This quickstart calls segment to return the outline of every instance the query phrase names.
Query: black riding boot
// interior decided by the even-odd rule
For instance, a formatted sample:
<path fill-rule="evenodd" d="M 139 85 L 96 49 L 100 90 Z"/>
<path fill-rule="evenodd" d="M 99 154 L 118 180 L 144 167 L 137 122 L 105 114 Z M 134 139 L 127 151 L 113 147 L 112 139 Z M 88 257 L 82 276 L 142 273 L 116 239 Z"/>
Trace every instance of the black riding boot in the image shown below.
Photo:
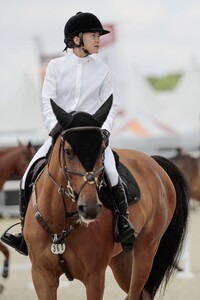
<path fill-rule="evenodd" d="M 22 232 L 14 235 L 7 232 L 7 231 L 1 236 L 1 240 L 8 245 L 12 247 L 21 254 L 26 255 L 28 255 L 27 246 L 23 236 L 23 231 L 25 216 L 28 204 L 26 200 L 25 199 L 25 191 L 22 189 L 20 189 L 19 196 L 19 204 L 20 214 L 21 228 Z"/>
<path fill-rule="evenodd" d="M 121 178 L 119 178 L 119 182 L 116 186 L 112 187 L 112 193 L 114 200 L 119 212 L 118 223 L 117 230 L 115 230 L 115 240 L 117 242 L 123 242 L 131 238 L 135 239 L 134 234 L 135 232 L 133 226 L 129 220 L 128 217 L 129 213 L 128 212 L 128 206 L 127 199 L 124 187 Z"/>

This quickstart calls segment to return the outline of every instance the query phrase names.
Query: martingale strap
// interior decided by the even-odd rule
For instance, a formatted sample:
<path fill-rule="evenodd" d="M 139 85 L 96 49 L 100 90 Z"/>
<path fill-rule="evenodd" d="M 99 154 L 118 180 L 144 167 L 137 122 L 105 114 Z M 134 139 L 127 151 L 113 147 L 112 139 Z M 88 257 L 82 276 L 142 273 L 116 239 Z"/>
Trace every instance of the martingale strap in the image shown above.
<path fill-rule="evenodd" d="M 69 281 L 73 281 L 74 279 L 70 272 L 69 272 L 67 263 L 66 262 L 64 258 L 63 254 L 59 254 L 59 261 L 63 271 L 64 272 L 66 277 Z"/>
<path fill-rule="evenodd" d="M 33 185 L 32 190 L 32 197 L 33 207 L 35 214 L 35 216 L 38 222 L 41 226 L 50 236 L 55 244 L 59 244 L 57 243 L 62 242 L 64 243 L 64 239 L 69 235 L 69 233 L 79 225 L 80 221 L 79 219 L 72 224 L 68 230 L 68 231 L 63 232 L 63 233 L 60 238 L 58 238 L 55 242 L 54 239 L 55 235 L 44 220 L 38 209 L 37 202 L 35 187 L 36 185 L 36 181 Z M 60 264 L 63 271 L 66 277 L 69 281 L 73 281 L 74 278 L 73 277 L 69 271 L 68 268 L 68 266 L 64 258 L 63 253 L 55 253 L 58 255 Z M 75 213 L 71 213 L 67 215 L 70 217 Z"/>
<path fill-rule="evenodd" d="M 44 220 L 38 209 L 38 207 L 36 197 L 36 193 L 35 189 L 36 183 L 34 183 L 32 189 L 32 196 L 33 208 L 35 215 L 36 218 L 38 222 L 45 231 L 53 238 L 54 234 L 53 233 L 50 229 L 47 224 Z"/>

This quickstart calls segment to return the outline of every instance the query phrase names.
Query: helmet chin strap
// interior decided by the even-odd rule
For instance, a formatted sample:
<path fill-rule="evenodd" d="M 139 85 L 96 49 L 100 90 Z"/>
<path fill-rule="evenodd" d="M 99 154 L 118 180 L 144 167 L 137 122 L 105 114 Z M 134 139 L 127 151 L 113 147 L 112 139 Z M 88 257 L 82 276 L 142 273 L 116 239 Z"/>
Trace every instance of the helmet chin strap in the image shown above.
<path fill-rule="evenodd" d="M 93 54 L 88 51 L 88 50 L 81 46 L 81 50 L 83 51 L 86 56 Z"/>
<path fill-rule="evenodd" d="M 85 48 L 84 47 L 83 37 L 83 33 L 81 31 L 79 34 L 80 42 L 79 46 L 86 56 L 93 54 L 91 53 Z"/>

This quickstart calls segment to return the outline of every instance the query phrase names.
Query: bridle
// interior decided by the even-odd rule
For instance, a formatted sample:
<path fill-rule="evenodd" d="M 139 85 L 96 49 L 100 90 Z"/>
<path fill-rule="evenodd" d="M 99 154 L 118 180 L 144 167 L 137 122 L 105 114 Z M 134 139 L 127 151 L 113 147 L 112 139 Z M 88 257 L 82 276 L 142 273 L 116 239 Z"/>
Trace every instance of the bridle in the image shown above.
<path fill-rule="evenodd" d="M 59 191 L 60 192 L 64 192 L 64 194 L 70 198 L 73 202 L 77 201 L 80 194 L 85 185 L 90 184 L 90 185 L 95 184 L 97 191 L 101 190 L 100 189 L 104 184 L 104 154 L 103 152 L 102 159 L 102 166 L 93 172 L 92 171 L 83 173 L 83 172 L 74 171 L 69 169 L 67 166 L 65 156 L 65 151 L 64 147 L 65 143 L 64 135 L 68 132 L 80 131 L 91 130 L 96 130 L 101 131 L 100 127 L 86 126 L 84 127 L 77 127 L 69 129 L 66 130 L 61 133 L 61 141 L 60 145 L 61 157 L 61 166 L 63 173 L 63 174 L 65 180 L 66 188 L 65 188 L 57 183 L 54 179 L 50 173 L 49 168 L 49 163 L 48 166 L 48 175 L 51 180 L 57 187 Z M 78 192 L 74 191 L 71 182 L 69 178 L 68 174 L 72 174 L 83 177 L 83 183 L 80 188 Z"/>

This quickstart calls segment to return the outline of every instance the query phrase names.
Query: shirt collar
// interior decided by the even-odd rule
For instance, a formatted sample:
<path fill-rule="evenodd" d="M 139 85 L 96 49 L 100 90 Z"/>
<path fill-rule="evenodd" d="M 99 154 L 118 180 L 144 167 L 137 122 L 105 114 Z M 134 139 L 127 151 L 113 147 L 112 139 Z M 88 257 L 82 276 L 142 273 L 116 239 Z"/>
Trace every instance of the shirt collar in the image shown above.
<path fill-rule="evenodd" d="M 72 52 L 71 54 L 70 52 L 70 58 L 74 63 L 79 64 L 85 64 L 89 63 L 91 59 L 90 55 L 83 58 L 81 58 L 77 56 Z"/>

